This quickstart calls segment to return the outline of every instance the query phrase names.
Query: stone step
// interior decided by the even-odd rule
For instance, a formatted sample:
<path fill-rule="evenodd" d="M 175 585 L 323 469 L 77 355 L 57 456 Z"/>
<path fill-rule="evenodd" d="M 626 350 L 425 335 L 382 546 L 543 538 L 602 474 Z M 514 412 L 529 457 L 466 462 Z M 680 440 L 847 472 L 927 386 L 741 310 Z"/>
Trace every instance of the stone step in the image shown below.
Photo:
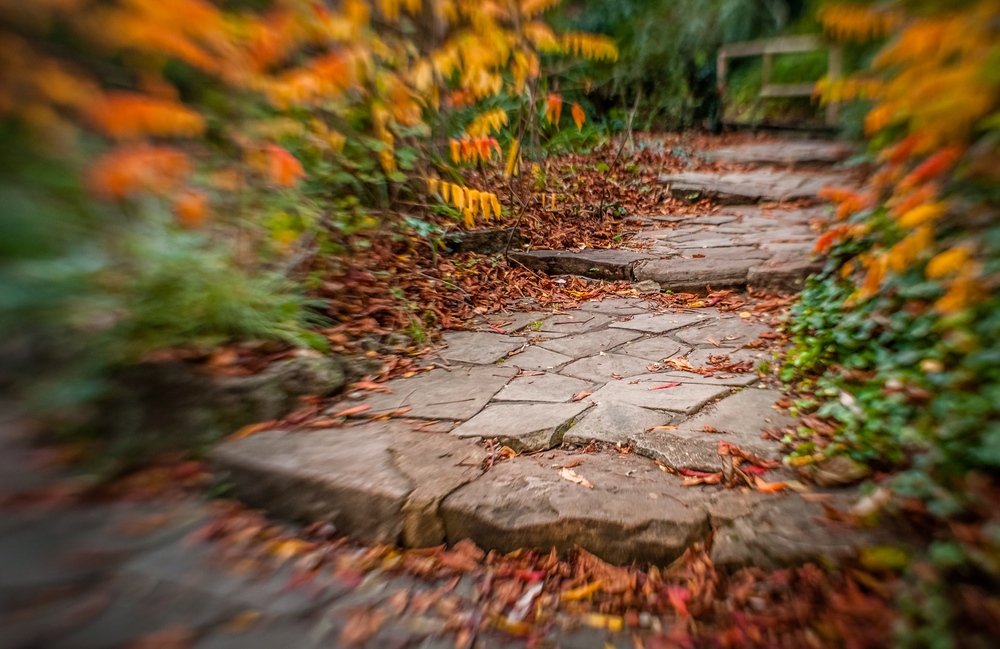
<path fill-rule="evenodd" d="M 567 274 L 605 280 L 623 280 L 630 281 L 634 279 L 633 268 L 637 262 L 657 256 L 637 251 L 593 249 L 582 250 L 537 250 L 525 252 L 509 252 L 509 259 L 530 269 L 550 275 L 562 275 Z"/>
<path fill-rule="evenodd" d="M 688 172 L 660 176 L 660 183 L 668 185 L 671 196 L 683 200 L 711 200 L 720 204 L 751 204 L 763 202 L 781 202 L 807 198 L 816 198 L 820 190 L 829 185 L 847 185 L 847 180 L 842 174 L 806 174 L 784 173 L 762 170 L 722 175 L 698 172 Z"/>
<path fill-rule="evenodd" d="M 854 146 L 843 142 L 818 140 L 796 140 L 790 141 L 762 143 L 716 149 L 698 152 L 698 156 L 706 160 L 742 164 L 779 165 L 787 166 L 804 165 L 833 165 L 846 159 L 854 152 Z"/>
<path fill-rule="evenodd" d="M 718 529 L 711 557 L 722 565 L 755 565 L 767 569 L 823 557 L 832 560 L 877 541 L 872 532 L 838 532 L 818 522 L 823 507 L 792 493 L 771 494 L 706 487 L 681 487 L 681 478 L 661 471 L 651 460 L 632 454 L 607 453 L 575 454 L 560 450 L 498 462 L 483 474 L 486 451 L 471 441 L 440 433 L 414 432 L 415 426 L 398 420 L 327 430 L 266 432 L 221 445 L 211 455 L 219 478 L 233 486 L 238 497 L 274 516 L 301 521 L 326 521 L 366 542 L 401 544 L 408 547 L 427 547 L 469 539 L 484 549 L 507 552 L 524 547 L 563 551 L 579 546 L 614 564 L 647 563 L 666 565 L 714 528 Z M 560 472 L 568 464 L 593 487 L 566 480 Z M 830 505 L 847 507 L 847 492 L 831 496 Z"/>

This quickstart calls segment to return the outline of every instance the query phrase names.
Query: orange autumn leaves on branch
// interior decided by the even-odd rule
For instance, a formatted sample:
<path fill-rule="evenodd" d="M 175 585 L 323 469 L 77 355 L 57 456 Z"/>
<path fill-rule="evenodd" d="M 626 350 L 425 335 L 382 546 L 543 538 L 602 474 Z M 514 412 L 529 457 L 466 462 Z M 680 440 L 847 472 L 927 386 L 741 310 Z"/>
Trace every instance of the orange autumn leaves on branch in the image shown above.
<path fill-rule="evenodd" d="M 998 167 L 977 162 L 993 154 L 984 146 L 970 147 L 984 126 L 995 128 L 1000 102 L 1000 84 L 991 68 L 1000 57 L 1000 35 L 997 28 L 1000 6 L 998 0 L 979 0 L 957 8 L 940 3 L 920 13 L 909 13 L 899 5 L 830 4 L 819 12 L 826 31 L 835 38 L 861 40 L 891 36 L 875 59 L 872 71 L 839 81 L 821 83 L 817 92 L 828 102 L 862 96 L 875 102 L 864 123 L 867 133 L 885 143 L 877 158 L 882 166 L 862 193 L 827 191 L 824 196 L 838 204 L 837 219 L 841 221 L 860 213 L 850 226 L 838 225 L 820 238 L 821 249 L 840 239 L 864 235 L 874 237 L 875 246 L 843 269 L 846 277 L 855 267 L 865 272 L 854 299 L 864 300 L 877 294 L 892 276 L 905 272 L 915 264 L 926 262 L 924 276 L 942 282 L 948 292 L 935 304 L 941 313 L 954 313 L 972 305 L 983 290 L 977 276 L 983 270 L 975 255 L 976 243 L 952 235 L 943 240 L 938 226 L 944 219 L 962 218 L 960 213 L 952 213 L 954 200 L 949 184 L 964 168 L 993 183 L 1000 179 Z M 889 221 L 868 218 L 866 210 L 875 215 L 887 213 Z"/>

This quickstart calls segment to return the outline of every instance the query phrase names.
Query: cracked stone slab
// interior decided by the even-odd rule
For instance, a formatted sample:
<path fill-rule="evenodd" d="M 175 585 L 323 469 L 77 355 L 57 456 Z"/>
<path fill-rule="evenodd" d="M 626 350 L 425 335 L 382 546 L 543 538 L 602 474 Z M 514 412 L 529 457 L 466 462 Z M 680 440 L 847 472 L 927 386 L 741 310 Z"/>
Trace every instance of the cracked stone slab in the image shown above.
<path fill-rule="evenodd" d="M 560 373 L 598 383 L 605 383 L 615 380 L 613 373 L 622 378 L 647 372 L 648 361 L 641 358 L 611 353 L 603 355 L 597 355 L 578 360 L 562 369 Z"/>
<path fill-rule="evenodd" d="M 530 371 L 542 371 L 554 369 L 573 361 L 573 357 L 560 354 L 537 345 L 533 345 L 523 352 L 507 358 L 499 367 L 518 368 Z M 539 341 L 543 343 L 547 341 Z"/>
<path fill-rule="evenodd" d="M 447 332 L 442 336 L 447 347 L 441 351 L 441 356 L 448 361 L 485 365 L 493 363 L 504 357 L 510 352 L 520 348 L 526 343 L 523 339 L 494 333 L 461 331 L 457 332 Z"/>
<path fill-rule="evenodd" d="M 659 384 L 671 382 L 692 383 L 711 385 L 719 385 L 733 387 L 743 387 L 757 382 L 761 378 L 755 373 L 715 373 L 711 376 L 683 371 L 670 371 L 668 372 L 659 372 L 650 376 L 656 378 L 641 378 L 641 382 L 649 383 L 658 382 Z M 634 376 L 631 380 L 637 380 Z"/>
<path fill-rule="evenodd" d="M 698 439 L 692 439 L 688 436 L 675 435 L 675 431 L 652 430 L 648 432 L 642 431 L 630 435 L 628 440 L 633 446 L 633 451 L 637 454 L 660 462 L 669 467 L 676 469 L 686 469 L 711 473 L 723 471 L 723 464 L 718 453 L 718 435 L 713 441 L 706 433 Z"/>
<path fill-rule="evenodd" d="M 636 316 L 624 322 L 615 322 L 610 325 L 611 329 L 622 329 L 660 334 L 687 326 L 702 321 L 706 316 L 688 313 L 676 313 L 656 314 L 648 313 Z"/>
<path fill-rule="evenodd" d="M 774 408 L 775 403 L 783 397 L 780 391 L 769 389 L 745 389 L 732 396 L 712 405 L 706 407 L 696 415 L 678 425 L 678 430 L 702 431 L 705 426 L 713 427 L 723 434 L 722 438 L 737 444 L 748 443 L 756 444 L 761 448 L 774 452 L 780 448 L 780 443 L 761 440 L 762 433 L 769 429 L 796 425 L 796 419 L 785 411 Z"/>
<path fill-rule="evenodd" d="M 540 311 L 518 311 L 507 314 L 492 314 L 485 316 L 480 316 L 476 319 L 477 323 L 487 326 L 490 324 L 494 325 L 510 334 L 517 332 L 532 324 L 546 320 L 552 314 Z M 485 330 L 487 333 L 492 330 Z"/>
<path fill-rule="evenodd" d="M 647 374 L 610 382 L 589 398 L 599 404 L 615 402 L 624 403 L 645 408 L 690 414 L 694 413 L 706 404 L 718 398 L 723 398 L 731 394 L 730 387 L 721 384 L 683 383 L 675 387 L 650 391 L 651 387 L 676 382 L 659 374 Z"/>
<path fill-rule="evenodd" d="M 750 259 L 737 256 L 730 258 L 708 257 L 703 258 L 653 260 L 644 263 L 636 269 L 636 277 L 640 280 L 652 280 L 660 284 L 663 289 L 678 292 L 696 293 L 705 294 L 709 285 L 713 290 L 736 289 L 746 286 L 749 270 L 760 265 L 760 259 Z"/>
<path fill-rule="evenodd" d="M 590 405 L 589 400 L 584 402 L 553 404 L 496 404 L 488 406 L 477 416 L 455 428 L 450 434 L 458 437 L 484 439 L 497 438 L 500 444 L 509 446 L 517 452 L 530 452 L 552 448 L 561 442 L 563 434 Z"/>
<path fill-rule="evenodd" d="M 343 429 L 304 431 L 269 431 L 220 445 L 212 453 L 212 460 L 220 476 L 233 485 L 238 496 L 247 503 L 288 519 L 332 522 L 340 532 L 352 534 L 369 543 L 405 543 L 412 547 L 438 546 L 444 539 L 444 529 L 436 508 L 444 496 L 477 477 L 486 452 L 474 443 L 444 434 L 418 433 L 400 421 L 366 423 Z"/>
<path fill-rule="evenodd" d="M 587 312 L 609 315 L 615 318 L 619 318 L 630 315 L 634 315 L 647 312 L 648 308 L 642 300 L 608 298 L 610 299 L 588 301 L 580 305 L 580 310 Z"/>
<path fill-rule="evenodd" d="M 590 383 L 582 380 L 550 373 L 546 373 L 539 376 L 525 376 L 516 378 L 498 392 L 494 397 L 493 401 L 514 401 L 560 403 L 566 403 L 582 391 L 589 391 L 592 387 Z"/>
<path fill-rule="evenodd" d="M 545 321 L 539 331 L 568 335 L 585 333 L 603 326 L 611 322 L 613 318 L 608 315 L 578 311 L 574 311 L 564 315 L 557 315 Z"/>
<path fill-rule="evenodd" d="M 759 361 L 764 360 L 770 360 L 773 355 L 761 350 L 749 349 L 719 346 L 721 347 L 702 348 L 694 350 L 684 356 L 692 366 L 698 368 L 710 366 L 709 359 L 710 356 L 729 356 L 729 363 L 740 363 L 748 360 L 756 363 L 752 370 L 756 371 Z"/>
<path fill-rule="evenodd" d="M 826 186 L 846 183 L 844 176 L 837 174 L 808 174 L 766 171 L 751 171 L 720 176 L 712 173 L 690 172 L 660 176 L 660 182 L 669 186 L 671 196 L 682 199 L 711 199 L 720 203 L 743 204 L 790 201 L 802 198 L 813 198 Z"/>
<path fill-rule="evenodd" d="M 624 250 L 586 249 L 582 251 L 558 250 L 537 250 L 526 252 L 510 251 L 509 258 L 530 269 L 552 275 L 570 274 L 615 281 L 616 280 L 632 280 L 632 268 L 635 262 L 651 257 L 648 253 Z"/>
<path fill-rule="evenodd" d="M 633 331 L 622 331 L 615 328 L 618 323 L 613 323 L 611 329 L 570 336 L 563 338 L 539 343 L 540 347 L 577 359 L 609 351 L 614 348 L 626 342 L 641 337 L 640 333 Z"/>
<path fill-rule="evenodd" d="M 676 334 L 681 341 L 693 346 L 705 346 L 712 345 L 707 339 L 711 339 L 720 345 L 742 345 L 757 339 L 761 333 L 772 331 L 768 326 L 754 323 L 748 323 L 737 317 L 728 318 L 714 318 L 699 326 L 684 329 Z"/>
<path fill-rule="evenodd" d="M 656 362 L 668 358 L 675 358 L 684 356 L 688 348 L 669 338 L 663 337 L 651 337 L 624 344 L 616 353 Z"/>
<path fill-rule="evenodd" d="M 377 393 L 371 394 L 364 401 L 372 407 L 367 413 L 374 414 L 390 412 L 408 408 L 407 417 L 430 419 L 465 420 L 475 415 L 517 373 L 516 369 L 508 365 L 479 368 L 452 367 L 450 371 L 443 369 L 436 369 L 409 379 L 397 379 L 384 383 L 385 386 L 393 390 L 393 394 Z"/>
<path fill-rule="evenodd" d="M 578 422 L 564 434 L 563 443 L 586 445 L 592 440 L 610 443 L 618 443 L 624 446 L 631 435 L 641 432 L 651 427 L 669 425 L 675 421 L 677 416 L 624 403 L 614 402 L 607 402 L 599 404 L 587 412 L 582 421 Z"/>
<path fill-rule="evenodd" d="M 484 549 L 506 552 L 525 547 L 563 551 L 579 546 L 611 563 L 651 562 L 663 565 L 681 555 L 690 544 L 701 539 L 709 530 L 708 495 L 699 491 L 680 487 L 680 479 L 664 473 L 648 460 L 628 454 L 624 459 L 608 454 L 571 455 L 559 451 L 539 462 L 532 458 L 518 457 L 496 465 L 480 479 L 458 490 L 444 501 L 442 508 L 450 543 L 468 538 Z M 560 478 L 558 466 L 581 456 L 584 460 L 572 470 L 590 481 L 594 488 L 590 489 Z"/>
<path fill-rule="evenodd" d="M 773 253 L 758 248 L 753 246 L 735 246 L 731 247 L 709 248 L 695 250 L 687 249 L 683 250 L 680 259 L 697 259 L 694 254 L 703 255 L 703 259 L 714 260 L 730 260 L 734 259 L 739 260 L 750 259 L 767 260 L 771 258 Z"/>

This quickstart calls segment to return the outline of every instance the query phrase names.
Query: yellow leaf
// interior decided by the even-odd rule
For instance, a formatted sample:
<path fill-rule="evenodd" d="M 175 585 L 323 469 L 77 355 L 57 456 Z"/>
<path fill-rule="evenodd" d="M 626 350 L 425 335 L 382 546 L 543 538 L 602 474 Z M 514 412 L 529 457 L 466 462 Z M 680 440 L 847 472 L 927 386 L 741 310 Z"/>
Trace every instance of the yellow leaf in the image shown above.
<path fill-rule="evenodd" d="M 453 163 L 458 164 L 461 160 L 461 144 L 458 140 L 452 139 L 450 142 L 450 148 L 451 156 Z"/>
<path fill-rule="evenodd" d="M 578 128 L 578 130 L 582 130 L 582 127 L 586 120 L 586 116 L 584 110 L 578 104 L 574 103 L 572 106 L 571 110 L 573 118 Z"/>
<path fill-rule="evenodd" d="M 495 194 L 491 194 L 491 201 L 494 213 L 498 219 L 501 217 L 501 207 L 498 198 Z"/>
<path fill-rule="evenodd" d="M 466 199 L 465 188 L 452 184 L 452 200 L 455 206 L 460 210 L 466 209 Z"/>
<path fill-rule="evenodd" d="M 480 192 L 476 190 L 469 190 L 468 195 L 468 207 L 474 214 L 478 212 L 479 208 L 480 198 Z"/>
<path fill-rule="evenodd" d="M 429 193 L 437 193 L 439 184 L 438 180 L 434 178 L 427 178 L 428 189 Z"/>
<path fill-rule="evenodd" d="M 932 220 L 936 220 L 945 213 L 946 208 L 945 204 L 940 202 L 931 204 L 922 205 L 904 214 L 899 220 L 899 224 L 904 227 L 917 227 Z"/>
<path fill-rule="evenodd" d="M 512 142 L 508 160 L 504 174 L 505 179 L 511 177 L 515 169 L 518 153 L 519 143 L 515 138 Z"/>
<path fill-rule="evenodd" d="M 473 211 L 470 209 L 465 209 L 464 214 L 465 224 L 468 229 L 473 229 L 475 226 L 475 220 Z"/>
<path fill-rule="evenodd" d="M 953 248 L 953 249 L 943 252 L 934 257 L 928 264 L 925 273 L 928 278 L 938 278 L 956 271 L 962 268 L 969 259 L 969 252 L 963 248 Z"/>
<path fill-rule="evenodd" d="M 451 184 L 444 182 L 446 183 L 441 183 L 440 187 L 442 199 L 447 203 L 450 199 L 450 190 Z"/>
<path fill-rule="evenodd" d="M 482 209 L 484 218 L 486 222 L 490 221 L 492 217 L 491 213 L 492 209 L 492 204 L 491 202 L 492 194 L 483 193 L 481 196 Z"/>
<path fill-rule="evenodd" d="M 588 597 L 599 590 L 603 584 L 603 581 L 599 580 L 577 588 L 565 591 L 560 595 L 560 599 L 564 601 L 574 601 L 583 599 Z"/>

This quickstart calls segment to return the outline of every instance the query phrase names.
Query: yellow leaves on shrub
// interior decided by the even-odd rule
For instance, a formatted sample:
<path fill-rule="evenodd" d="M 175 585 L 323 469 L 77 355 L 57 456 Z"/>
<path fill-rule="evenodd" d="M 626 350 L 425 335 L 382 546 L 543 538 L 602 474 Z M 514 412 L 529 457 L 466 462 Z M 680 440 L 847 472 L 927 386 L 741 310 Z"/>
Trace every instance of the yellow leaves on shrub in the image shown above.
<path fill-rule="evenodd" d="M 499 144 L 495 138 L 478 137 L 472 138 L 453 139 L 449 141 L 452 161 L 456 164 L 466 162 L 491 162 L 494 154 L 501 155 Z"/>
<path fill-rule="evenodd" d="M 492 132 L 499 132 L 503 126 L 508 124 L 508 119 L 507 112 L 502 109 L 496 109 L 491 111 L 485 112 L 475 117 L 466 129 L 467 134 L 473 138 L 484 138 L 490 136 Z"/>
<path fill-rule="evenodd" d="M 173 148 L 147 145 L 139 145 L 113 149 L 97 158 L 87 172 L 87 186 L 94 194 L 107 199 L 120 200 L 144 193 L 162 196 L 171 193 L 185 184 L 192 169 L 187 156 Z"/>
<path fill-rule="evenodd" d="M 547 53 L 558 53 L 563 51 L 563 47 L 553 31 L 548 25 L 541 21 L 534 21 L 524 26 L 525 34 L 528 39 L 539 51 Z"/>
<path fill-rule="evenodd" d="M 826 32 L 838 40 L 850 40 L 865 41 L 885 36 L 899 23 L 902 17 L 899 13 L 895 11 L 866 6 L 841 4 L 830 4 L 823 7 L 819 13 L 819 18 L 823 25 Z"/>
<path fill-rule="evenodd" d="M 173 212 L 178 223 L 187 228 L 200 228 L 208 217 L 208 196 L 201 191 L 189 190 L 182 193 L 173 200 Z"/>
<path fill-rule="evenodd" d="M 285 109 L 294 106 L 316 105 L 336 96 L 352 85 L 353 77 L 347 58 L 338 53 L 332 53 L 314 58 L 306 65 L 292 69 L 261 86 L 271 103 L 280 108 Z"/>
<path fill-rule="evenodd" d="M 934 237 L 933 227 L 923 226 L 894 245 L 887 254 L 888 267 L 896 273 L 900 273 L 904 271 L 919 258 L 922 253 L 933 245 Z"/>
<path fill-rule="evenodd" d="M 521 13 L 527 17 L 531 17 L 541 13 L 558 4 L 562 0 L 522 0 L 520 4 Z"/>
<path fill-rule="evenodd" d="M 565 51 L 586 58 L 598 60 L 618 61 L 618 49 L 614 41 L 608 37 L 583 33 L 568 33 L 563 35 L 562 41 Z"/>
<path fill-rule="evenodd" d="M 516 169 L 519 150 L 519 143 L 517 139 L 514 139 L 511 144 L 511 148 L 509 153 L 506 167 L 504 173 L 504 178 L 510 178 Z"/>
<path fill-rule="evenodd" d="M 101 97 L 90 105 L 85 112 L 89 122 L 102 133 L 117 139 L 137 139 L 148 136 L 167 137 L 193 137 L 201 135 L 205 129 L 205 120 L 197 113 L 177 102 L 155 98 L 140 94 L 124 92 L 112 92 Z"/>
<path fill-rule="evenodd" d="M 935 220 L 941 217 L 946 211 L 946 207 L 945 203 L 940 202 L 936 203 L 922 205 L 904 214 L 899 220 L 899 224 L 904 227 L 913 228 L 918 227 Z"/>
<path fill-rule="evenodd" d="M 573 103 L 571 109 L 572 115 L 578 129 L 582 131 L 582 127 L 586 120 L 586 114 L 582 108 L 579 104 Z"/>
<path fill-rule="evenodd" d="M 926 268 L 925 273 L 928 278 L 940 278 L 958 271 L 966 265 L 970 259 L 970 255 L 967 249 L 960 247 L 956 247 L 940 253 L 929 262 Z"/>
<path fill-rule="evenodd" d="M 429 193 L 436 193 L 440 190 L 440 196 L 445 203 L 451 203 L 463 216 L 466 227 L 470 229 L 475 227 L 475 219 L 481 210 L 485 220 L 489 222 L 494 216 L 501 217 L 501 209 L 498 197 L 494 194 L 439 181 L 428 177 L 427 184 Z"/>
<path fill-rule="evenodd" d="M 958 275 L 950 284 L 947 293 L 935 303 L 935 308 L 945 314 L 953 314 L 963 310 L 973 304 L 983 296 L 982 284 L 979 279 L 979 264 L 967 259 L 958 269 Z"/>

